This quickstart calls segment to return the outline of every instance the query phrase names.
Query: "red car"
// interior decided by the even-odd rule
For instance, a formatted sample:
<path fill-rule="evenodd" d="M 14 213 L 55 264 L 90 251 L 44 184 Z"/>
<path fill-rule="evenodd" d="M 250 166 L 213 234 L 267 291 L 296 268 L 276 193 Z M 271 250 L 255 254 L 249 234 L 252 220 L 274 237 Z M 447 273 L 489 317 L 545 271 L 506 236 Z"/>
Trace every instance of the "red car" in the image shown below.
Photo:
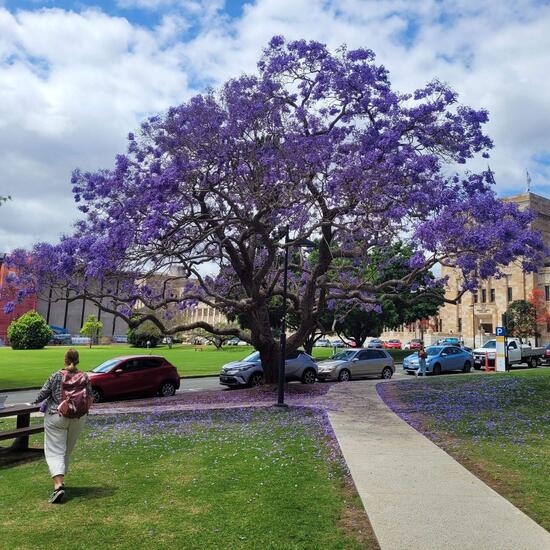
<path fill-rule="evenodd" d="M 146 355 L 136 355 L 113 358 L 106 361 L 88 373 L 92 387 L 94 401 L 98 402 L 107 399 L 148 394 L 153 395 L 159 395 L 163 397 L 172 396 L 180 386 L 180 379 L 176 368 L 162 356 Z"/>
<path fill-rule="evenodd" d="M 421 349 L 423 344 L 422 340 L 418 339 L 412 339 L 408 344 L 408 349 L 413 350 L 417 350 Z"/>
<path fill-rule="evenodd" d="M 391 339 L 385 342 L 384 343 L 384 348 L 389 349 L 401 349 L 402 345 L 401 346 L 401 341 L 397 339 Z"/>

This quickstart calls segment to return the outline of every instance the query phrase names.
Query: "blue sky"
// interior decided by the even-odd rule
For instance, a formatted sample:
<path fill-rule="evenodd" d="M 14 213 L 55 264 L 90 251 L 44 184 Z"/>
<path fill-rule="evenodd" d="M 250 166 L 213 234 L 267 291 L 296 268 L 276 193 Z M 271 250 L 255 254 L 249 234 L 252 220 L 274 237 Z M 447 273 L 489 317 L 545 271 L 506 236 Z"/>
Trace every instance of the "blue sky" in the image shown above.
<path fill-rule="evenodd" d="M 80 1 L 0 0 L 0 195 L 12 194 L 13 200 L 2 208 L 0 220 L 0 251 L 40 240 L 54 240 L 70 227 L 75 211 L 70 190 L 70 172 L 76 167 L 95 169 L 111 166 L 116 153 L 125 149 L 125 136 L 147 116 L 184 101 L 208 85 L 215 86 L 240 73 L 253 71 L 262 48 L 273 35 L 320 40 L 334 49 L 344 43 L 351 47 L 369 47 L 377 53 L 377 60 L 389 69 L 394 88 L 408 92 L 436 77 L 451 84 L 459 93 L 461 102 L 491 112 L 487 131 L 496 144 L 489 163 L 495 172 L 498 194 L 509 195 L 525 190 L 527 169 L 532 177 L 532 191 L 550 196 L 550 26 L 550 2 L 535 0 L 307 0 L 111 0 L 104 2 Z M 471 163 L 472 170 L 486 167 L 485 160 Z"/>

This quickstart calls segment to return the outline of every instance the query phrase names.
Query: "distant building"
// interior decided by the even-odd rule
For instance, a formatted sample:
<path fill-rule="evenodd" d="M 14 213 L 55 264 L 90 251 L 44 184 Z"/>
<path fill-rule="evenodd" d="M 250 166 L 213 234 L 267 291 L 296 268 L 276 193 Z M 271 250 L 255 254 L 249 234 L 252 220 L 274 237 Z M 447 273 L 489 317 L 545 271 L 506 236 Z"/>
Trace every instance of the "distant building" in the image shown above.
<path fill-rule="evenodd" d="M 128 326 L 123 319 L 103 310 L 96 304 L 89 299 L 82 299 L 70 300 L 74 293 L 70 291 L 61 291 L 57 289 L 50 288 L 42 290 L 39 295 L 29 296 L 22 302 L 16 305 L 12 313 L 4 314 L 4 306 L 14 298 L 0 294 L 0 340 L 6 344 L 7 338 L 7 328 L 11 322 L 30 310 L 35 310 L 46 319 L 47 324 L 60 328 L 73 335 L 78 335 L 82 326 L 89 315 L 93 315 L 104 324 L 102 335 L 108 337 L 123 335 L 127 334 Z M 225 315 L 219 311 L 203 304 L 199 304 L 193 310 L 176 316 L 169 324 L 175 324 L 186 323 L 201 320 L 214 324 L 227 322 Z M 183 296 L 183 288 L 186 281 L 181 275 L 181 271 L 174 269 L 165 274 L 156 274 L 148 283 L 163 289 L 167 296 Z M 0 288 L 4 287 L 6 278 L 9 272 L 4 262 L 6 254 L 0 254 Z M 112 287 L 114 296 L 119 294 L 120 282 L 115 278 L 108 283 L 103 284 Z M 139 303 L 135 309 L 141 308 Z M 104 304 L 108 305 L 106 298 Z"/>
<path fill-rule="evenodd" d="M 528 300 L 532 289 L 539 289 L 545 298 L 547 306 L 550 306 L 550 258 L 534 273 L 525 273 L 519 264 L 503 267 L 504 277 L 499 279 L 491 278 L 481 282 L 479 289 L 476 293 L 465 293 L 457 304 L 446 304 L 441 308 L 438 316 L 424 322 L 424 339 L 428 345 L 438 339 L 449 336 L 462 336 L 466 345 L 472 347 L 494 337 L 496 327 L 501 325 L 502 317 L 511 301 L 522 299 Z M 503 199 L 517 203 L 521 209 L 531 209 L 536 215 L 531 228 L 541 232 L 544 243 L 550 249 L 550 200 L 534 193 L 524 193 Z M 444 267 L 441 275 L 449 277 L 446 294 L 450 298 L 456 297 L 460 286 L 460 273 L 455 269 Z M 399 331 L 388 331 L 383 334 L 383 338 L 400 338 L 403 342 L 420 335 L 420 322 Z M 550 324 L 539 327 L 542 343 L 550 342 Z"/>

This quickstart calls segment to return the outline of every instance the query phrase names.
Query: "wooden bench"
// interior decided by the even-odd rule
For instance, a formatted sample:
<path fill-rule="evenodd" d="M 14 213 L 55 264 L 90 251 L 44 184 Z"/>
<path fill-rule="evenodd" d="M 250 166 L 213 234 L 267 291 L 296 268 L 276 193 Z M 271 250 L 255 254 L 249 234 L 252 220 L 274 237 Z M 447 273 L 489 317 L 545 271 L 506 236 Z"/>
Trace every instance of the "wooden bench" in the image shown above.
<path fill-rule="evenodd" d="M 16 428 L 11 430 L 0 431 L 0 440 L 14 439 L 15 440 L 9 450 L 24 451 L 29 449 L 29 436 L 33 434 L 40 433 L 44 431 L 43 425 L 34 426 L 30 426 L 31 413 L 39 411 L 39 405 L 8 405 L 0 409 L 0 417 L 10 417 L 17 416 Z"/>

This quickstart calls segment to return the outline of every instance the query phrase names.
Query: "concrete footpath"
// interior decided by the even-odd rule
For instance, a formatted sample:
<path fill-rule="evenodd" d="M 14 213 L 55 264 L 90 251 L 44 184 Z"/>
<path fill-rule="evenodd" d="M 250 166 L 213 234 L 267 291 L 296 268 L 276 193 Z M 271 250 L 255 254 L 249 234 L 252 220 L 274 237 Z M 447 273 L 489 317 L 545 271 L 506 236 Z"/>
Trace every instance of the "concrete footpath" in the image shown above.
<path fill-rule="evenodd" d="M 550 534 L 526 515 L 472 474 L 446 453 L 392 412 L 379 397 L 372 381 L 356 381 L 351 383 L 335 385 L 327 395 L 337 407 L 329 413 L 330 420 L 382 550 L 550 550 Z"/>

